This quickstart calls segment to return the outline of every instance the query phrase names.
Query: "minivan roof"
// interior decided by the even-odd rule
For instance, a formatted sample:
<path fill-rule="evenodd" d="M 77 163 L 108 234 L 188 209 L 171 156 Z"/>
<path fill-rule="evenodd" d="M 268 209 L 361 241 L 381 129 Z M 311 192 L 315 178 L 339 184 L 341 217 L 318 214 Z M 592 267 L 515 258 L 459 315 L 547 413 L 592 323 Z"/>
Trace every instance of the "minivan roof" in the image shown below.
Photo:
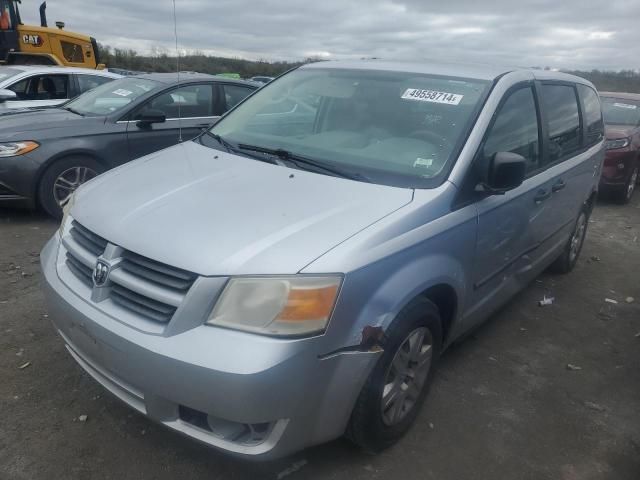
<path fill-rule="evenodd" d="M 414 62 L 408 63 L 402 62 L 375 60 L 360 60 L 356 61 L 324 61 L 305 65 L 301 68 L 307 69 L 312 68 L 359 69 L 390 71 L 397 71 L 448 76 L 492 81 L 505 74 L 516 71 L 529 71 L 536 78 L 542 80 L 553 79 L 585 84 L 591 86 L 590 82 L 580 77 L 556 71 L 529 68 L 497 66 L 484 64 L 443 62 Z"/>

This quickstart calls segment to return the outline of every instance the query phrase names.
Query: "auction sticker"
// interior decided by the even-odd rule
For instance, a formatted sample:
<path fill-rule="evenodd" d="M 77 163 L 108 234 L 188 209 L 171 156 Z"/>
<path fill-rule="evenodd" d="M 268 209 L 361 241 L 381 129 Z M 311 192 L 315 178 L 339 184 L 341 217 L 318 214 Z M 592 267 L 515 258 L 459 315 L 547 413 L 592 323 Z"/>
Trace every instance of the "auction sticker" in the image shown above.
<path fill-rule="evenodd" d="M 408 88 L 401 97 L 403 99 L 422 101 L 428 102 L 454 105 L 458 105 L 463 98 L 463 95 L 445 92 L 431 90 Z"/>
<path fill-rule="evenodd" d="M 119 89 L 112 92 L 113 94 L 126 97 L 127 96 L 131 95 L 133 92 L 123 89 Z"/>

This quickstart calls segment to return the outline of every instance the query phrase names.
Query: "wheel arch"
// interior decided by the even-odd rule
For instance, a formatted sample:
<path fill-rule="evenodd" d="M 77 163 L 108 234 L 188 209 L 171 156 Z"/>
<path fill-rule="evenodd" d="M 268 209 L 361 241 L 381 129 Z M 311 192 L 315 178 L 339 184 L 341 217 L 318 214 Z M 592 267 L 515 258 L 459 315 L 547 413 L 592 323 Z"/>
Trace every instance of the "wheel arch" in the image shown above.
<path fill-rule="evenodd" d="M 412 258 L 400 268 L 394 269 L 385 264 L 347 275 L 342 294 L 359 300 L 351 302 L 338 302 L 338 310 L 335 312 L 339 318 L 355 318 L 349 325 L 342 324 L 331 334 L 332 340 L 338 340 L 333 346 L 341 348 L 359 345 L 365 341 L 365 332 L 377 331 L 386 332 L 402 311 L 417 298 L 427 298 L 436 306 L 441 317 L 443 333 L 443 345 L 449 344 L 459 330 L 458 325 L 466 290 L 467 268 L 457 259 L 445 254 L 433 254 L 418 259 Z"/>
<path fill-rule="evenodd" d="M 439 283 L 426 289 L 419 296 L 427 299 L 433 303 L 439 311 L 442 331 L 442 337 L 443 345 L 446 345 L 451 330 L 458 311 L 458 296 L 454 287 L 448 283 Z"/>
<path fill-rule="evenodd" d="M 586 200 L 585 205 L 589 214 L 590 215 L 595 207 L 598 195 L 598 191 L 594 189 Z"/>

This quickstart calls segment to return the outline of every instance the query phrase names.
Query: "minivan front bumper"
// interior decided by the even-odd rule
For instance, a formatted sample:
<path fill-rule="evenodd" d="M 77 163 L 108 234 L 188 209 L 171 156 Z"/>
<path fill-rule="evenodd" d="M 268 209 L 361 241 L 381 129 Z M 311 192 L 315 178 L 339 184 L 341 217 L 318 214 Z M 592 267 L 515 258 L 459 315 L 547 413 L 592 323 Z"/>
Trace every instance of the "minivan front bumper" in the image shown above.
<path fill-rule="evenodd" d="M 112 318 L 78 295 L 59 279 L 56 264 L 59 239 L 55 234 L 42 251 L 41 257 L 50 317 L 74 359 L 97 381 L 119 398 L 138 411 L 171 428 L 214 447 L 245 458 L 268 459 L 280 457 L 309 446 L 338 438 L 344 431 L 354 403 L 366 377 L 378 358 L 379 352 L 349 352 L 326 356 L 324 337 L 286 340 L 266 337 L 201 325 L 176 335 L 166 336 L 139 331 Z M 228 435 L 228 431 L 239 432 L 242 426 L 258 433 L 247 440 L 247 435 Z"/>

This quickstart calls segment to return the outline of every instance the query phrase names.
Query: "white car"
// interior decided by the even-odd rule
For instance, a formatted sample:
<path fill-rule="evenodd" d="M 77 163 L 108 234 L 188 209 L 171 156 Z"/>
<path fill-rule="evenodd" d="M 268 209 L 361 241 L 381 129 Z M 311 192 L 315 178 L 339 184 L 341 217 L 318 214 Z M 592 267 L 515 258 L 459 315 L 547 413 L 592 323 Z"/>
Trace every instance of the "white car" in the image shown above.
<path fill-rule="evenodd" d="M 63 103 L 93 88 L 121 77 L 122 76 L 105 70 L 93 70 L 82 68 L 47 66 L 29 66 L 18 65 L 0 67 L 0 109 L 12 109 L 30 107 L 55 106 Z"/>

